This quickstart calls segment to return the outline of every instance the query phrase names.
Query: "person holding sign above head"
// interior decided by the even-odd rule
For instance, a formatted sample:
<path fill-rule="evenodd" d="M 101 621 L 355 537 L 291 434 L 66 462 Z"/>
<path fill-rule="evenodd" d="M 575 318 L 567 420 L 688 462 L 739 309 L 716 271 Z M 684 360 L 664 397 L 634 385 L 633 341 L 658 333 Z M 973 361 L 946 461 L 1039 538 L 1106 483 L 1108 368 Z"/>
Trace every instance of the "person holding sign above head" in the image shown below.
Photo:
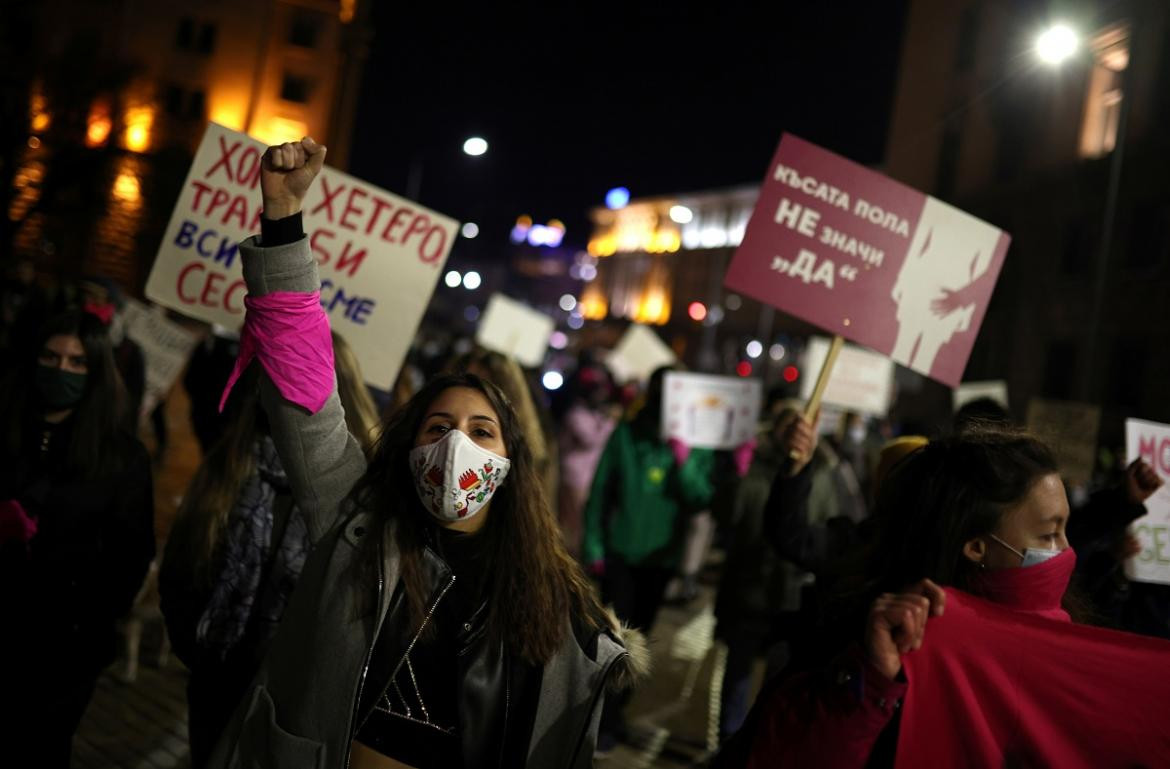
<path fill-rule="evenodd" d="M 1076 604 L 1066 592 L 1077 558 L 1065 535 L 1070 510 L 1053 456 L 1045 446 L 1023 432 L 1002 428 L 966 431 L 927 444 L 900 461 L 882 484 L 874 516 L 881 526 L 866 573 L 870 583 L 840 605 L 854 607 L 852 631 L 837 640 L 840 653 L 820 669 L 785 675 L 767 685 L 739 739 L 750 746 L 746 760 L 716 762 L 718 767 L 1011 766 L 1122 767 L 1163 765 L 1170 754 L 1170 727 L 1164 716 L 1165 689 L 1170 680 L 1170 643 L 1070 622 Z"/>
<path fill-rule="evenodd" d="M 325 148 L 308 138 L 266 151 L 260 183 L 265 205 L 261 235 L 239 246 L 249 293 L 238 370 L 259 357 L 261 396 L 276 447 L 313 546 L 267 656 L 212 755 L 210 767 L 479 767 L 588 767 L 606 687 L 627 685 L 639 671 L 638 638 L 623 631 L 606 615 L 587 580 L 562 546 L 553 515 L 537 489 L 539 482 L 515 415 L 498 388 L 473 375 L 448 375 L 431 381 L 386 425 L 368 461 L 346 427 L 331 366 L 328 321 L 319 303 L 317 264 L 301 229 L 300 205 L 324 162 Z"/>

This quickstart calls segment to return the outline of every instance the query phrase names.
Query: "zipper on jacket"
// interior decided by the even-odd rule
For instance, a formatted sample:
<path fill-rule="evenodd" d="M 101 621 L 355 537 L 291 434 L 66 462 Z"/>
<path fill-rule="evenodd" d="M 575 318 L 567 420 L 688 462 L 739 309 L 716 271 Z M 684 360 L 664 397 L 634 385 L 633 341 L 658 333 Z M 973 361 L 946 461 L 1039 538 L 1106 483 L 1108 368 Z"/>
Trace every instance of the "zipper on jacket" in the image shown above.
<path fill-rule="evenodd" d="M 376 627 L 367 652 L 358 685 L 357 694 L 351 709 L 350 729 L 345 751 L 345 768 L 349 769 L 351 760 L 353 736 L 356 729 L 356 717 L 374 648 L 380 631 L 380 625 Z M 383 545 L 379 542 L 378 555 L 378 564 L 377 611 L 381 614 L 381 605 L 384 588 L 384 566 L 382 554 Z"/>
<path fill-rule="evenodd" d="M 361 696 L 372 655 L 380 631 L 379 627 L 375 633 L 365 660 L 351 717 L 351 727 L 346 749 L 346 757 L 345 768 L 349 769 L 352 751 L 352 743 L 355 735 L 356 711 L 360 704 Z M 391 677 L 391 682 L 395 680 L 403 664 L 421 636 L 433 615 L 439 603 L 455 583 L 456 577 L 452 574 L 449 580 L 430 607 L 419 628 L 409 644 L 403 656 L 393 670 Z M 379 560 L 379 602 L 383 589 L 383 580 L 381 560 Z"/>

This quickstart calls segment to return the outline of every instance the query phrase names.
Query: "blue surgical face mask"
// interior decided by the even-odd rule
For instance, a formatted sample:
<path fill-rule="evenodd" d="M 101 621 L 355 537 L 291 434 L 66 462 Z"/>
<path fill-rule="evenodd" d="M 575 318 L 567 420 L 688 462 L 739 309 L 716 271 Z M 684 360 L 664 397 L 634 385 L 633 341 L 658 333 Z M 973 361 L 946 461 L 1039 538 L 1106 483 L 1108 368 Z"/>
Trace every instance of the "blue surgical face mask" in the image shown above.
<path fill-rule="evenodd" d="M 1042 563 L 1060 554 L 1062 551 L 1056 548 L 1048 549 L 1028 548 L 1022 553 L 993 534 L 989 536 L 997 542 L 1022 558 L 1021 568 L 1024 568 Z"/>

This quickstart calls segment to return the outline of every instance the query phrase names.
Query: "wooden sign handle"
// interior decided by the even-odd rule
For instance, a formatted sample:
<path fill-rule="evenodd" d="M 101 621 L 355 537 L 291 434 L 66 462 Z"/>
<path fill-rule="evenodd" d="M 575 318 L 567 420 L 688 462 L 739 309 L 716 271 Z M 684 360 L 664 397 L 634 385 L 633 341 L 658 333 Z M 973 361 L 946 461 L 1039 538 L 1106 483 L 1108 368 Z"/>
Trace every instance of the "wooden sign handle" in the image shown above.
<path fill-rule="evenodd" d="M 831 344 L 818 376 L 814 389 L 803 414 L 804 418 L 811 423 L 819 409 L 833 369 L 838 356 L 844 344 L 844 338 L 839 335 L 834 335 Z M 799 461 L 802 457 L 800 453 L 794 450 L 790 454 L 790 460 Z"/>

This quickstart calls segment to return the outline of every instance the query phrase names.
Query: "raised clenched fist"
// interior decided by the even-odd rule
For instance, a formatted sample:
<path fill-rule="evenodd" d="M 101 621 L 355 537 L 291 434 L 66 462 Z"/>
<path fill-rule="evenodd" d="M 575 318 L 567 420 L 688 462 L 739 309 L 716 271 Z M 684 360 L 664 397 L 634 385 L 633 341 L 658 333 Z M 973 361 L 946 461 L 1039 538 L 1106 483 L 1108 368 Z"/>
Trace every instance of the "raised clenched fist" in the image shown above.
<path fill-rule="evenodd" d="M 263 157 L 261 168 L 261 187 L 264 217 L 270 220 L 284 218 L 300 211 L 302 202 L 312 182 L 323 166 L 327 148 L 306 136 L 299 142 L 290 142 L 268 148 Z"/>
<path fill-rule="evenodd" d="M 872 604 L 865 630 L 864 647 L 867 659 L 882 675 L 892 680 L 899 674 L 902 668 L 901 655 L 921 647 L 928 619 L 943 614 L 947 597 L 941 588 L 929 579 L 925 579 L 907 588 L 903 593 L 881 595 Z"/>

